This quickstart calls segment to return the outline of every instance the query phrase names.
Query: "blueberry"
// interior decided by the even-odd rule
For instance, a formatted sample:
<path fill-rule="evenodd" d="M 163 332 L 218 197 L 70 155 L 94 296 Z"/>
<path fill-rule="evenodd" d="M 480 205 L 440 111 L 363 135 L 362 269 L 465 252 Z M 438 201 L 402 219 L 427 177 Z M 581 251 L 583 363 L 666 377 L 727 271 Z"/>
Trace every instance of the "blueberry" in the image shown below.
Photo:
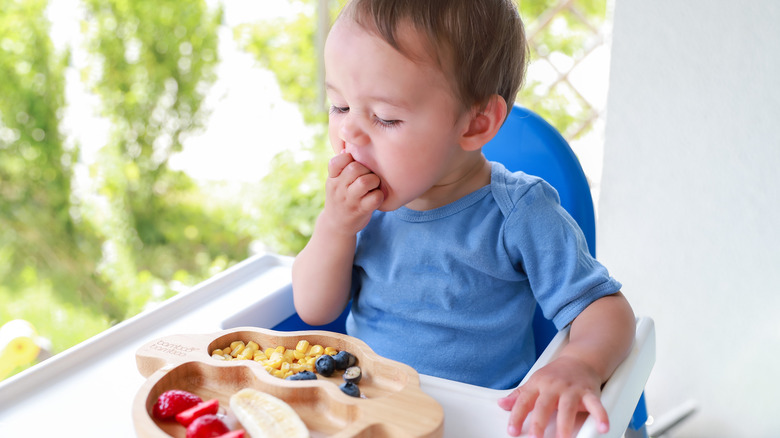
<path fill-rule="evenodd" d="M 333 357 L 327 354 L 324 354 L 317 359 L 315 363 L 316 371 L 325 377 L 329 377 L 333 374 L 335 367 L 335 361 Z"/>
<path fill-rule="evenodd" d="M 316 380 L 317 378 L 316 374 L 310 371 L 306 370 L 305 370 L 292 375 L 287 377 L 286 380 L 291 380 L 295 381 L 304 380 Z"/>
<path fill-rule="evenodd" d="M 351 382 L 346 382 L 342 384 L 338 387 L 342 390 L 341 391 L 350 396 L 355 397 L 360 397 L 360 392 L 359 387 L 355 384 Z"/>
<path fill-rule="evenodd" d="M 356 366 L 351 367 L 347 368 L 343 375 L 343 379 L 347 382 L 350 382 L 355 384 L 359 383 L 362 377 L 362 373 L 360 367 Z"/>
<path fill-rule="evenodd" d="M 342 350 L 333 357 L 336 363 L 336 369 L 342 370 L 350 367 L 354 366 L 357 360 L 355 356 L 348 352 Z"/>

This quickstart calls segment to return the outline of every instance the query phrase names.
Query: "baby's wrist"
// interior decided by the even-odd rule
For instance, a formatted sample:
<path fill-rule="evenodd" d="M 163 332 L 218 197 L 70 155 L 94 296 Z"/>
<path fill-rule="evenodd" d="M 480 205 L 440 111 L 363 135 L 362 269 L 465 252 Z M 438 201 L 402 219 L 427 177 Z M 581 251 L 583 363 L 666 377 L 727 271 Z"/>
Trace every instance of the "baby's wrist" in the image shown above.
<path fill-rule="evenodd" d="M 600 361 L 596 358 L 591 357 L 587 354 L 582 352 L 570 349 L 569 351 L 564 351 L 559 357 L 559 359 L 566 361 L 573 366 L 577 367 L 594 379 L 599 381 L 600 384 L 607 380 L 608 374 L 602 369 L 604 368 Z"/>
<path fill-rule="evenodd" d="M 353 230 L 348 226 L 340 218 L 332 216 L 325 211 L 323 211 L 316 220 L 315 227 L 315 232 L 320 233 L 324 236 L 326 236 L 330 239 L 336 238 L 353 239 L 356 237 L 357 231 Z"/>

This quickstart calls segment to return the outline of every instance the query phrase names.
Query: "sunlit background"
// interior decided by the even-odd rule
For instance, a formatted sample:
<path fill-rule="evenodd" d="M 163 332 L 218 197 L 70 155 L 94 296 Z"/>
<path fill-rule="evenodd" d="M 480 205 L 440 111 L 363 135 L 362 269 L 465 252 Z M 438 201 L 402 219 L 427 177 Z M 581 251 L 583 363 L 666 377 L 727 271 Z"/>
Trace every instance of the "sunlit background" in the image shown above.
<path fill-rule="evenodd" d="M 29 2 L 1 0 L 0 19 L 4 100 L 0 108 L 0 179 L 2 186 L 0 257 L 8 267 L 0 270 L 0 323 L 23 319 L 39 344 L 39 356 L 12 361 L 4 357 L 2 378 L 10 376 L 190 287 L 259 251 L 295 254 L 309 238 L 313 221 L 323 202 L 322 183 L 329 150 L 324 134 L 325 120 L 317 61 L 325 29 L 316 23 L 334 19 L 340 2 L 323 0 L 256 1 L 38 0 Z M 610 11 L 602 1 L 523 1 L 522 8 L 532 52 L 526 87 L 517 101 L 545 116 L 572 142 L 598 198 L 608 78 Z"/>
<path fill-rule="evenodd" d="M 327 24 L 338 10 L 337 0 L 0 0 L 0 379 L 7 378 L 168 299 L 263 250 L 292 256 L 305 244 L 323 201 L 322 187 L 328 155 L 317 55 Z M 646 388 L 654 425 L 697 412 L 674 431 L 675 436 L 777 437 L 775 376 L 780 365 L 779 297 L 780 223 L 780 133 L 775 119 L 780 112 L 780 93 L 775 76 L 780 67 L 780 4 L 774 0 L 615 1 L 577 0 L 523 0 L 520 4 L 532 50 L 528 81 L 517 100 L 545 117 L 569 140 L 589 178 L 599 216 L 597 224 L 598 256 L 623 285 L 636 314 L 656 319 L 657 359 Z"/>
<path fill-rule="evenodd" d="M 210 114 L 203 130 L 186 140 L 183 151 L 173 156 L 170 163 L 172 168 L 184 171 L 198 181 L 256 182 L 267 173 L 271 158 L 281 150 L 299 145 L 312 136 L 306 130 L 296 105 L 283 99 L 273 73 L 258 65 L 257 59 L 239 47 L 231 32 L 238 26 L 278 18 L 291 18 L 302 8 L 287 2 L 262 2 L 247 0 L 222 2 L 208 1 L 211 8 L 221 5 L 224 9 L 224 21 L 218 29 L 220 62 L 217 67 L 217 77 L 206 97 L 205 108 Z M 62 122 L 62 130 L 70 141 L 80 141 L 84 167 L 93 162 L 98 151 L 106 142 L 109 134 L 110 122 L 99 115 L 99 101 L 80 78 L 81 71 L 87 67 L 89 55 L 83 46 L 84 38 L 81 29 L 86 18 L 82 2 L 75 0 L 56 0 L 47 7 L 47 17 L 52 23 L 50 34 L 57 51 L 72 50 L 72 62 L 66 70 L 66 98 L 68 103 Z"/>

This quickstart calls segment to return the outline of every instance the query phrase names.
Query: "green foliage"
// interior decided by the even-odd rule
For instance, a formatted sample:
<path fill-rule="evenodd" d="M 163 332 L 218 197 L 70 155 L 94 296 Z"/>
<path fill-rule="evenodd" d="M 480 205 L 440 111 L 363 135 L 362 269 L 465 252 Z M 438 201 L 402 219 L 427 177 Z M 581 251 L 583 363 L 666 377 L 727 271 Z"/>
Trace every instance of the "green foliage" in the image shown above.
<path fill-rule="evenodd" d="M 78 148 L 65 148 L 59 126 L 64 100 L 64 69 L 68 61 L 68 53 L 56 53 L 48 35 L 49 24 L 45 18 L 46 1 L 0 0 L 0 141 L 0 303 L 0 325 L 9 319 L 24 318 L 34 323 L 41 335 L 51 339 L 54 351 L 60 351 L 109 327 L 109 320 L 102 315 L 103 305 L 101 301 L 106 285 L 94 273 L 100 254 L 100 241 L 94 229 L 74 214 L 80 206 L 72 196 L 73 165 L 78 159 Z"/>
<path fill-rule="evenodd" d="M 314 150 L 309 149 L 297 154 L 291 151 L 285 151 L 277 155 L 272 162 L 273 170 L 262 181 L 258 204 L 262 213 L 258 222 L 258 232 L 264 243 L 277 253 L 295 255 L 305 246 L 312 233 L 315 219 L 324 205 L 324 182 L 327 176 L 327 166 L 322 164 L 327 162 L 328 152 L 324 144 L 326 140 L 322 139 L 314 144 L 322 145 Z"/>
<path fill-rule="evenodd" d="M 516 0 L 529 37 L 530 57 L 529 73 L 534 70 L 536 62 L 548 57 L 556 57 L 565 59 L 566 64 L 581 59 L 589 49 L 597 45 L 601 37 L 598 30 L 605 22 L 607 13 L 605 1 L 595 0 L 575 0 L 569 3 L 558 0 L 545 0 L 523 1 Z M 594 111 L 582 97 L 564 80 L 556 78 L 551 81 L 528 80 L 519 94 L 518 102 L 543 116 L 569 139 L 574 139 L 585 133 L 588 129 L 582 129 L 582 121 L 591 119 L 595 115 Z"/>
<path fill-rule="evenodd" d="M 72 167 L 78 156 L 78 149 L 66 150 L 59 129 L 60 116 L 64 102 L 64 71 L 69 55 L 55 53 L 48 33 L 49 25 L 44 16 L 46 2 L 41 0 L 31 1 L 1 0 L 0 35 L 0 97 L 0 227 L 0 252 L 5 262 L 0 270 L 0 282 L 15 291 L 25 288 L 30 275 L 57 286 L 63 301 L 75 304 L 87 299 L 96 309 L 103 285 L 93 274 L 100 245 L 92 228 L 70 215 L 77 205 L 71 200 Z"/>
<path fill-rule="evenodd" d="M 263 242 L 275 252 L 293 255 L 300 251 L 311 236 L 314 222 L 324 203 L 324 182 L 327 175 L 326 163 L 331 153 L 327 138 L 327 114 L 321 101 L 318 88 L 316 35 L 316 1 L 296 2 L 308 5 L 303 12 L 288 20 L 267 21 L 238 27 L 235 31 L 235 37 L 243 49 L 254 55 L 262 65 L 275 73 L 284 98 L 298 105 L 305 122 L 310 125 L 315 133 L 311 142 L 300 151 L 285 151 L 274 157 L 269 174 L 262 180 L 257 204 L 261 214 L 258 225 L 258 232 Z"/>
<path fill-rule="evenodd" d="M 5 303 L 0 308 L 0 321 L 4 322 L 14 319 L 24 319 L 33 323 L 38 333 L 52 341 L 51 348 L 53 352 L 60 352 L 88 338 L 109 328 L 111 324 L 106 315 L 95 309 L 63 300 L 57 287 L 46 281 L 38 281 L 13 291 L 5 287 L 0 287 L 0 302 Z M 17 299 L 20 294 L 25 299 Z"/>
<path fill-rule="evenodd" d="M 68 63 L 68 53 L 55 53 L 50 39 L 45 0 L 0 0 L 0 303 L 0 324 L 19 317 L 32 322 L 41 336 L 51 339 L 55 354 L 146 308 L 211 276 L 248 256 L 252 230 L 243 222 L 241 206 L 222 202 L 203 202 L 207 195 L 185 174 L 168 168 L 169 157 L 182 149 L 182 139 L 201 128 L 206 115 L 202 108 L 203 97 L 215 79 L 214 68 L 217 62 L 217 27 L 221 24 L 222 10 L 210 11 L 203 0 L 83 0 L 87 14 L 83 27 L 92 63 L 82 75 L 102 101 L 102 113 L 111 122 L 111 134 L 91 168 L 89 184 L 74 191 L 74 167 L 80 160 L 78 147 L 66 146 L 58 126 L 64 106 L 64 70 Z"/>
<path fill-rule="evenodd" d="M 3 242 L 17 241 L 16 235 L 36 232 L 40 225 L 47 224 L 46 228 L 55 228 L 57 232 L 66 233 L 74 227 L 68 214 L 71 168 L 63 164 L 65 155 L 58 125 L 58 111 L 64 103 L 62 73 L 67 56 L 55 57 L 48 33 L 48 23 L 43 19 L 44 1 L 25 2 L 2 0 L 0 7 L 5 11 L 0 17 L 1 52 L 0 61 L 0 120 L 2 124 L 0 174 L 2 200 Z M 56 212 L 56 218 L 38 216 L 45 211 Z M 26 22 L 21 19 L 29 16 L 34 18 Z M 32 167 L 36 172 L 27 172 Z"/>
<path fill-rule="evenodd" d="M 218 60 L 216 30 L 221 21 L 222 11 L 209 12 L 203 0 L 170 0 L 144 1 L 122 0 L 85 0 L 89 17 L 87 26 L 88 50 L 95 54 L 94 62 L 84 76 L 92 79 L 90 83 L 103 102 L 103 113 L 113 122 L 111 139 L 101 152 L 99 161 L 93 170 L 100 193 L 108 202 L 101 212 L 104 221 L 100 228 L 109 253 L 98 267 L 101 278 L 113 285 L 106 298 L 116 319 L 122 319 L 139 311 L 151 299 L 161 294 L 154 289 L 162 284 L 165 290 L 160 299 L 176 292 L 167 284 L 183 272 L 190 273 L 188 280 L 194 282 L 207 278 L 226 259 L 234 263 L 247 257 L 251 237 L 224 226 L 224 221 L 232 215 L 220 207 L 208 208 L 201 202 L 202 194 L 189 176 L 168 167 L 169 158 L 181 149 L 184 136 L 202 127 L 206 114 L 201 108 L 205 93 L 215 79 L 214 68 Z"/>
<path fill-rule="evenodd" d="M 327 116 L 319 99 L 317 69 L 317 55 L 315 43 L 316 19 L 313 14 L 300 13 L 294 19 L 279 21 L 266 21 L 261 23 L 240 25 L 234 31 L 234 35 L 242 48 L 256 57 L 262 66 L 274 72 L 282 93 L 283 98 L 298 105 L 306 123 L 313 124 L 327 123 Z"/>

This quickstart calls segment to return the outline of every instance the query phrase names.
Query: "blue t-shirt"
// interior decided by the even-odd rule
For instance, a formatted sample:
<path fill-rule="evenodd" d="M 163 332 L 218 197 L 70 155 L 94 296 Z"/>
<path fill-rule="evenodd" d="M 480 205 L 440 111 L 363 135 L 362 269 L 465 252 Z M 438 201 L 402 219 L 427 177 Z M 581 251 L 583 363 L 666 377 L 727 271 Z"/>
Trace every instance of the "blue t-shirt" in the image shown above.
<path fill-rule="evenodd" d="M 511 173 L 498 163 L 493 163 L 490 184 L 448 205 L 428 211 L 416 211 L 404 207 L 391 212 L 375 212 L 370 222 L 358 235 L 352 282 L 352 309 L 347 321 L 347 333 L 363 340 L 378 354 L 408 364 L 422 373 L 491 388 L 504 389 L 517 385 L 536 360 L 532 321 L 537 300 L 547 318 L 560 329 L 566 326 L 586 307 L 598 298 L 618 292 L 621 286 L 589 253 L 585 239 L 577 224 L 560 205 L 558 193 L 542 179 L 519 172 Z"/>

